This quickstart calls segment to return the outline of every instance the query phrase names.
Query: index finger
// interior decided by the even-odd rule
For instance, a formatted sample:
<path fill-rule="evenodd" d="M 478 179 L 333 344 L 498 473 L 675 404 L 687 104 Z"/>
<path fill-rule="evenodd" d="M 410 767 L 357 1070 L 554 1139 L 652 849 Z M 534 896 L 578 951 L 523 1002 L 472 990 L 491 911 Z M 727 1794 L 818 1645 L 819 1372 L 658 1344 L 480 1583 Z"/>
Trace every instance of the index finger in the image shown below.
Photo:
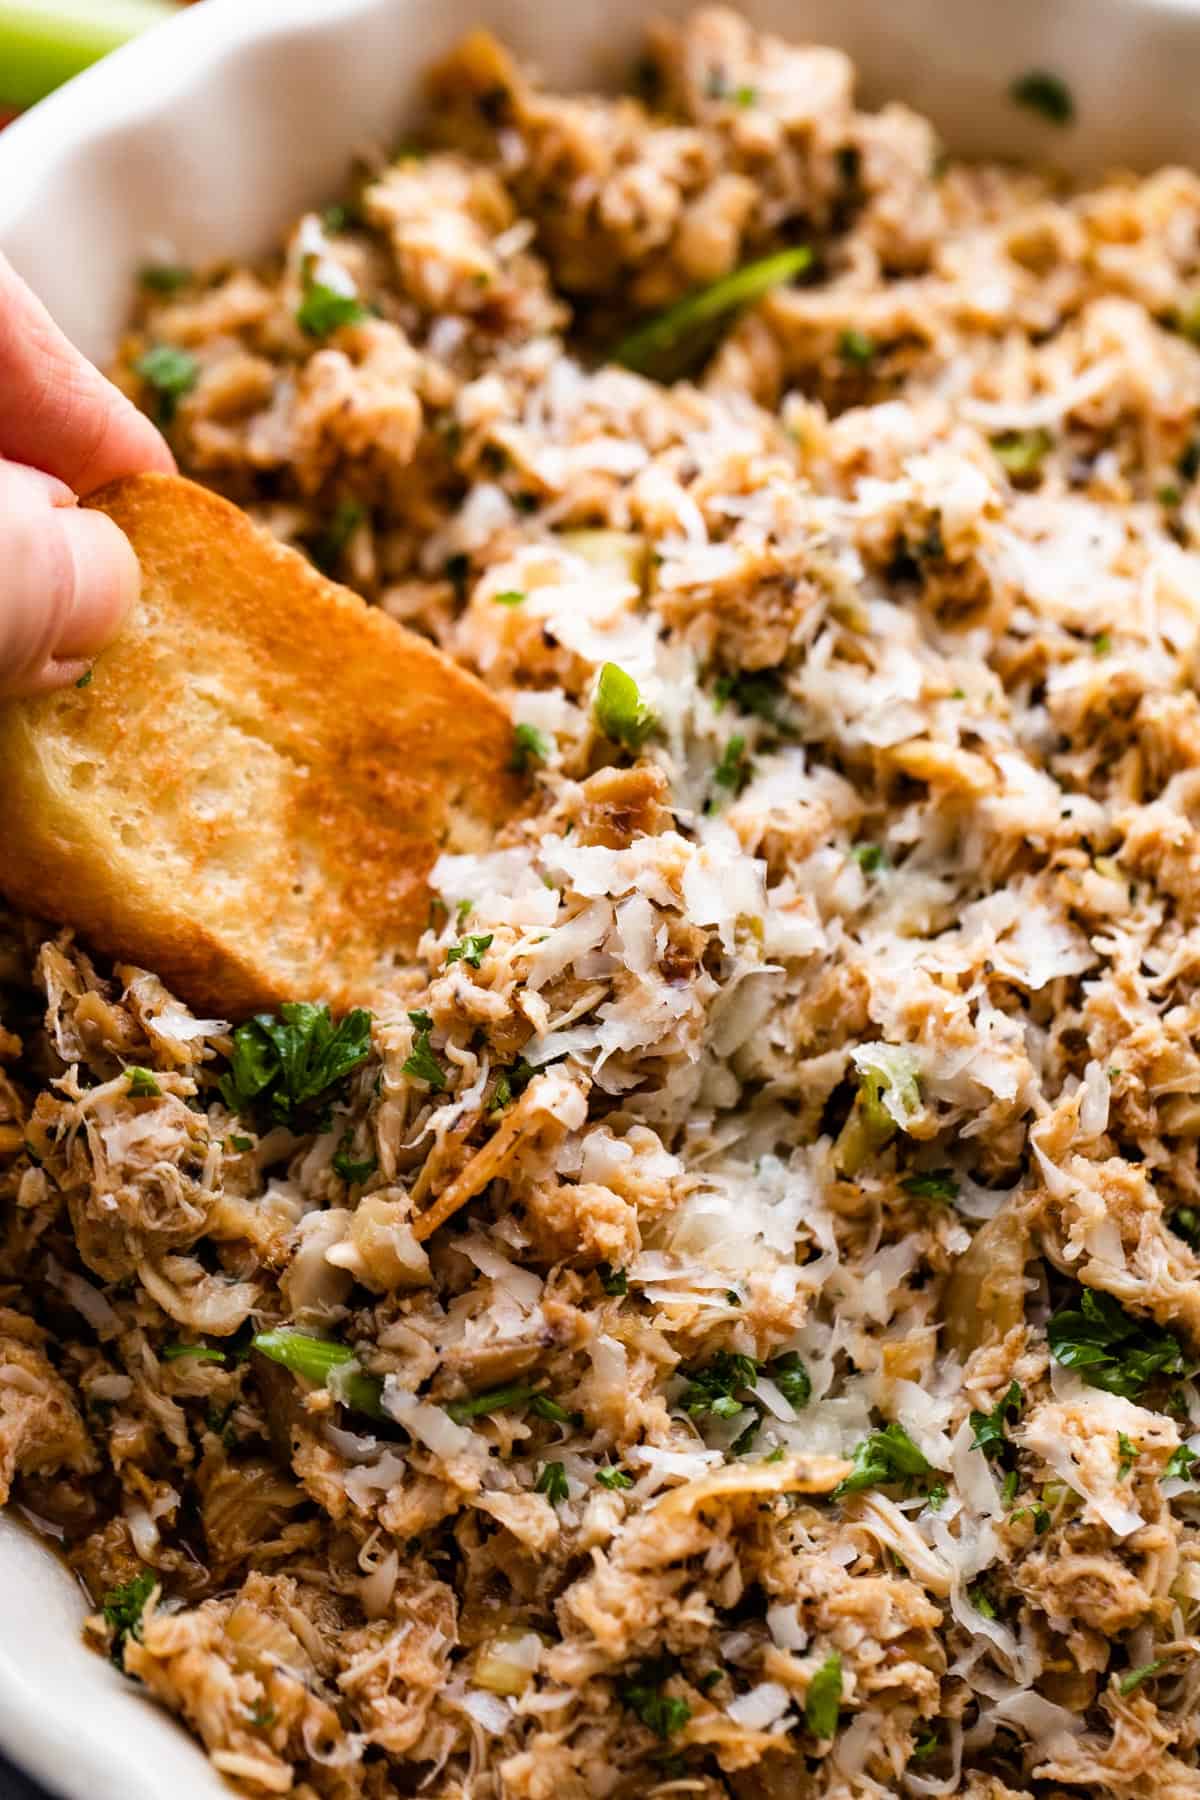
<path fill-rule="evenodd" d="M 118 477 L 143 471 L 173 472 L 175 460 L 158 430 L 68 340 L 39 301 L 0 254 L 0 455 L 44 470 L 84 496 Z"/>

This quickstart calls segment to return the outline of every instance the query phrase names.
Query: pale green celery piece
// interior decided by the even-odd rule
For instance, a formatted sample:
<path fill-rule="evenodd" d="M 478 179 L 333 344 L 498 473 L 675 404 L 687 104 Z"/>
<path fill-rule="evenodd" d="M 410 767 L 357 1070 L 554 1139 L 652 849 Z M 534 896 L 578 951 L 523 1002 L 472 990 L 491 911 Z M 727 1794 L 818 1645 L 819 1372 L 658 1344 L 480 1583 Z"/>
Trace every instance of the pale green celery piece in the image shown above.
<path fill-rule="evenodd" d="M 904 1126 L 920 1107 L 919 1068 L 912 1053 L 902 1046 L 876 1043 L 860 1046 L 852 1055 L 859 1072 L 859 1091 L 835 1147 L 838 1166 L 846 1175 L 853 1176 Z"/>
<path fill-rule="evenodd" d="M 382 1384 L 378 1378 L 359 1371 L 342 1376 L 335 1383 L 330 1380 L 335 1372 L 356 1361 L 356 1352 L 348 1346 L 289 1328 L 282 1328 L 258 1334 L 253 1341 L 253 1349 L 318 1386 L 331 1387 L 336 1397 L 353 1410 L 378 1418 L 386 1417 L 381 1406 Z"/>
<path fill-rule="evenodd" d="M 0 0 L 0 105 L 18 109 L 30 106 L 114 49 L 151 27 L 177 14 L 178 9 L 168 0 Z"/>

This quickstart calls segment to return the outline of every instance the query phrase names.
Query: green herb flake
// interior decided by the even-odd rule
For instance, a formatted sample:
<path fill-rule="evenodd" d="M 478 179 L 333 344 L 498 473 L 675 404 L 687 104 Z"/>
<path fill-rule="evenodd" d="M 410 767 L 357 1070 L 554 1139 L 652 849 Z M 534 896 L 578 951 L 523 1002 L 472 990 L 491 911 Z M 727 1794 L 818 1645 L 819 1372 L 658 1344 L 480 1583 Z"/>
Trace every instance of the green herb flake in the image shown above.
<path fill-rule="evenodd" d="M 193 271 L 184 265 L 161 265 L 146 265 L 139 272 L 139 283 L 146 291 L 162 294 L 173 294 L 193 280 Z"/>
<path fill-rule="evenodd" d="M 1180 488 L 1174 484 L 1164 484 L 1157 489 L 1155 497 L 1158 503 L 1166 509 L 1177 509 L 1182 503 L 1183 496 Z"/>
<path fill-rule="evenodd" d="M 759 718 L 773 724 L 783 695 L 782 677 L 778 672 L 767 670 L 718 676 L 713 687 L 716 710 L 720 711 L 730 700 L 742 712 Z"/>
<path fill-rule="evenodd" d="M 851 328 L 842 331 L 838 340 L 838 354 L 842 361 L 852 366 L 863 368 L 868 367 L 874 360 L 878 352 L 878 347 L 874 339 L 868 334 L 856 329 Z"/>
<path fill-rule="evenodd" d="M 974 1435 L 972 1448 L 980 1450 L 989 1458 L 995 1458 L 1007 1448 L 1006 1425 L 1019 1419 L 1024 1397 L 1019 1384 L 1014 1380 L 995 1407 L 989 1412 L 971 1410 L 968 1421 Z"/>
<path fill-rule="evenodd" d="M 460 942 L 449 949 L 446 958 L 447 966 L 460 961 L 464 961 L 476 970 L 481 968 L 483 953 L 493 944 L 493 933 L 467 935 Z"/>
<path fill-rule="evenodd" d="M 839 1710 L 843 1689 L 842 1657 L 834 1651 L 824 1661 L 810 1680 L 804 1706 L 805 1723 L 814 1736 L 821 1740 L 829 1740 L 836 1734 Z"/>
<path fill-rule="evenodd" d="M 1200 1460 L 1200 1456 L 1185 1444 L 1181 1444 L 1172 1454 L 1163 1469 L 1160 1479 L 1164 1481 L 1173 1478 L 1191 1482 L 1195 1480 L 1195 1469 Z"/>
<path fill-rule="evenodd" d="M 611 360 L 659 381 L 676 380 L 698 366 L 713 348 L 725 325 L 745 308 L 763 298 L 770 290 L 789 282 L 811 269 L 813 252 L 804 246 L 788 249 L 749 264 L 710 285 L 694 290 L 674 305 L 641 324 L 611 349 Z"/>
<path fill-rule="evenodd" d="M 935 1729 L 922 1734 L 916 1741 L 909 1761 L 915 1763 L 925 1762 L 933 1758 L 941 1750 L 941 1741 Z"/>
<path fill-rule="evenodd" d="M 527 774 L 533 763 L 545 763 L 550 756 L 551 746 L 546 737 L 531 724 L 519 723 L 514 727 L 512 751 L 507 765 L 512 773 Z"/>
<path fill-rule="evenodd" d="M 1131 1400 L 1137 1400 L 1151 1383 L 1164 1374 L 1182 1374 L 1184 1367 L 1183 1351 L 1176 1337 L 1150 1321 L 1127 1313 L 1111 1295 L 1087 1286 L 1081 1290 L 1078 1306 L 1063 1308 L 1048 1321 L 1047 1334 L 1052 1356 L 1062 1366 L 1077 1369 L 1088 1384 Z"/>
<path fill-rule="evenodd" d="M 1118 1455 L 1118 1479 L 1126 1479 L 1133 1468 L 1138 1456 L 1138 1448 L 1125 1433 L 1119 1431 L 1117 1435 Z"/>
<path fill-rule="evenodd" d="M 1092 641 L 1092 652 L 1097 657 L 1103 657 L 1111 653 L 1112 647 L 1112 634 L 1106 630 L 1097 634 Z"/>
<path fill-rule="evenodd" d="M 402 1072 L 426 1083 L 433 1092 L 441 1092 L 447 1087 L 447 1078 L 444 1070 L 431 1048 L 432 1019 L 426 1011 L 409 1011 L 409 1019 L 416 1029 L 412 1051 L 402 1064 Z"/>
<path fill-rule="evenodd" d="M 948 1490 L 945 1482 L 939 1480 L 930 1487 L 926 1496 L 926 1503 L 930 1510 L 935 1512 L 939 1511 L 946 1501 L 948 1494 Z"/>
<path fill-rule="evenodd" d="M 956 1198 L 959 1191 L 958 1180 L 949 1168 L 916 1173 L 902 1179 L 900 1185 L 905 1192 L 915 1197 L 939 1201 L 950 1202 Z"/>
<path fill-rule="evenodd" d="M 179 401 L 192 391 L 199 377 L 200 364 L 192 354 L 174 345 L 158 344 L 148 350 L 133 363 L 134 370 L 156 394 L 159 422 L 166 425 L 174 419 Z"/>
<path fill-rule="evenodd" d="M 229 1141 L 235 1151 L 240 1152 L 248 1152 L 254 1149 L 254 1141 L 251 1137 L 239 1134 L 232 1134 Z"/>
<path fill-rule="evenodd" d="M 991 439 L 991 446 L 995 455 L 1011 478 L 1017 480 L 1032 479 L 1039 474 L 1042 463 L 1053 447 L 1053 438 L 1043 427 L 1029 430 L 1003 433 Z"/>
<path fill-rule="evenodd" d="M 90 685 L 94 676 L 94 668 L 88 668 L 74 683 L 75 688 L 82 690 Z"/>
<path fill-rule="evenodd" d="M 887 867 L 887 858 L 882 846 L 872 843 L 864 843 L 851 846 L 850 855 L 866 873 L 873 873 Z"/>
<path fill-rule="evenodd" d="M 927 1459 L 900 1424 L 893 1422 L 883 1428 L 873 1431 L 854 1447 L 852 1472 L 840 1482 L 833 1492 L 834 1500 L 874 1487 L 909 1483 L 915 1477 L 932 1473 Z"/>
<path fill-rule="evenodd" d="M 193 1343 L 176 1343 L 165 1346 L 160 1353 L 163 1361 L 191 1360 L 224 1364 L 226 1354 L 220 1349 L 212 1345 Z"/>
<path fill-rule="evenodd" d="M 472 1418 L 487 1416 L 496 1412 L 527 1404 L 535 1398 L 535 1391 L 530 1385 L 523 1383 L 511 1383 L 500 1387 L 448 1403 L 444 1409 L 453 1421 L 461 1424 Z"/>
<path fill-rule="evenodd" d="M 597 1468 L 595 1480 L 603 1487 L 609 1490 L 626 1490 L 633 1487 L 633 1478 L 620 1467 L 612 1466 Z"/>
<path fill-rule="evenodd" d="M 1065 81 L 1055 73 L 1041 69 L 1033 69 L 1014 80 L 1010 85 L 1009 96 L 1014 103 L 1039 115 L 1049 123 L 1061 128 L 1071 124 L 1075 116 L 1075 108 L 1072 94 Z"/>
<path fill-rule="evenodd" d="M 564 1464 L 560 1461 L 552 1461 L 543 1465 L 535 1483 L 535 1492 L 544 1495 L 552 1505 L 557 1506 L 568 1499 L 569 1491 Z"/>
<path fill-rule="evenodd" d="M 786 1352 L 773 1359 L 767 1366 L 767 1374 L 787 1400 L 797 1410 L 802 1410 L 810 1401 L 812 1388 L 811 1379 L 805 1366 L 796 1352 Z"/>
<path fill-rule="evenodd" d="M 319 280 L 310 277 L 305 281 L 303 297 L 295 315 L 297 324 L 306 335 L 315 339 L 324 339 L 340 328 L 360 321 L 367 316 L 367 310 L 357 296 L 343 293 Z"/>
<path fill-rule="evenodd" d="M 524 603 L 527 597 L 523 591 L 510 589 L 493 595 L 493 603 L 499 605 L 507 607 L 514 607 Z"/>
<path fill-rule="evenodd" d="M 369 1179 L 378 1166 L 376 1158 L 372 1155 L 357 1159 L 352 1156 L 353 1134 L 349 1130 L 342 1135 L 331 1162 L 332 1171 L 348 1185 L 360 1184 Z"/>
<path fill-rule="evenodd" d="M 130 1066 L 124 1071 L 128 1084 L 129 1097 L 139 1098 L 160 1097 L 162 1092 L 153 1072 L 142 1067 Z"/>
<path fill-rule="evenodd" d="M 691 1708 L 685 1700 L 669 1696 L 663 1692 L 663 1686 L 675 1671 L 668 1658 L 658 1658 L 643 1663 L 628 1677 L 621 1679 L 616 1683 L 617 1695 L 623 1705 L 637 1716 L 641 1722 L 664 1742 L 687 1724 L 691 1717 Z"/>
<path fill-rule="evenodd" d="M 365 506 L 353 499 L 343 499 L 336 505 L 320 535 L 313 544 L 312 557 L 318 568 L 327 573 L 337 568 L 351 539 L 367 517 Z"/>
<path fill-rule="evenodd" d="M 968 1591 L 968 1598 L 977 1612 L 986 1619 L 993 1620 L 997 1618 L 997 1609 L 994 1602 L 982 1587 L 978 1586 Z"/>
<path fill-rule="evenodd" d="M 111 1658 L 118 1668 L 124 1668 L 124 1653 L 126 1642 L 131 1637 L 140 1643 L 142 1635 L 142 1618 L 146 1604 L 158 1583 L 158 1576 L 152 1570 L 144 1569 L 128 1582 L 108 1590 L 102 1597 L 101 1608 L 104 1619 L 113 1634 L 110 1651 Z"/>
<path fill-rule="evenodd" d="M 277 1015 L 262 1012 L 236 1029 L 229 1070 L 219 1081 L 220 1095 L 232 1112 L 259 1115 L 300 1132 L 319 1127 L 329 1104 L 341 1094 L 348 1076 L 370 1055 L 371 1013 L 358 1007 L 350 1012 L 335 1026 L 327 1003 L 285 1002 Z"/>
<path fill-rule="evenodd" d="M 713 783 L 737 795 L 742 791 L 751 778 L 753 771 L 753 762 L 745 753 L 745 737 L 736 733 L 728 740 L 720 760 L 713 772 Z"/>
<path fill-rule="evenodd" d="M 597 1265 L 597 1275 L 605 1294 L 615 1297 L 624 1297 L 628 1292 L 628 1278 L 624 1268 L 614 1268 L 606 1262 L 602 1262 Z"/>
<path fill-rule="evenodd" d="M 734 1417 L 743 1410 L 744 1402 L 736 1397 L 739 1391 L 755 1388 L 758 1372 L 757 1364 L 749 1356 L 718 1349 L 708 1366 L 688 1371 L 688 1384 L 680 1399 L 680 1404 L 694 1419 L 708 1415 L 723 1418 Z"/>
<path fill-rule="evenodd" d="M 593 698 L 593 716 L 600 731 L 608 738 L 635 753 L 655 728 L 657 722 L 653 713 L 643 704 L 636 681 L 616 664 L 608 662 L 602 666 Z"/>
<path fill-rule="evenodd" d="M 1132 1693 L 1146 1681 L 1161 1671 L 1166 1666 L 1164 1662 L 1156 1660 L 1129 1670 L 1118 1679 L 1117 1686 L 1119 1694 L 1124 1697 Z"/>

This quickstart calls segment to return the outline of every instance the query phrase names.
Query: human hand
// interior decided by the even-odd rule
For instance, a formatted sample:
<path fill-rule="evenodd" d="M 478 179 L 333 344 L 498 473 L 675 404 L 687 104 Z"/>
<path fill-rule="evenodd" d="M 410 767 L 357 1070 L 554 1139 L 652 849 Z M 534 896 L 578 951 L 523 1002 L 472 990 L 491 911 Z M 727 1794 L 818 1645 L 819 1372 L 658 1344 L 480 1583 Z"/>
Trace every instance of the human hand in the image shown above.
<path fill-rule="evenodd" d="M 41 304 L 0 255 L 0 696 L 29 695 L 80 679 L 93 658 L 116 633 L 140 586 L 136 557 L 123 533 L 105 514 L 77 507 L 76 501 L 118 477 L 146 470 L 173 471 L 173 457 L 157 429 L 69 343 Z"/>

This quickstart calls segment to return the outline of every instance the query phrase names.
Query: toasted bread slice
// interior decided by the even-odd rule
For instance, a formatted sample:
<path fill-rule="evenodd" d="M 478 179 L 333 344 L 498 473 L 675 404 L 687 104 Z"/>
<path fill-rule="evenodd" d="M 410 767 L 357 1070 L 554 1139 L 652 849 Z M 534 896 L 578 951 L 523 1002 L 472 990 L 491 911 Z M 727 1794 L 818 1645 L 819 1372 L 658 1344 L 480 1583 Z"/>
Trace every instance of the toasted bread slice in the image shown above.
<path fill-rule="evenodd" d="M 194 1005 L 227 1018 L 290 998 L 327 998 L 340 1006 L 371 996 L 412 947 L 427 915 L 427 874 L 439 850 L 481 848 L 520 801 L 511 773 L 512 725 L 506 709 L 482 684 L 426 642 L 321 575 L 220 497 L 177 477 L 145 475 L 115 483 L 92 500 L 127 532 L 142 564 L 143 595 L 118 640 L 101 655 L 86 686 L 0 706 L 0 888 L 19 908 L 75 927 L 92 946 L 154 969 Z"/>

